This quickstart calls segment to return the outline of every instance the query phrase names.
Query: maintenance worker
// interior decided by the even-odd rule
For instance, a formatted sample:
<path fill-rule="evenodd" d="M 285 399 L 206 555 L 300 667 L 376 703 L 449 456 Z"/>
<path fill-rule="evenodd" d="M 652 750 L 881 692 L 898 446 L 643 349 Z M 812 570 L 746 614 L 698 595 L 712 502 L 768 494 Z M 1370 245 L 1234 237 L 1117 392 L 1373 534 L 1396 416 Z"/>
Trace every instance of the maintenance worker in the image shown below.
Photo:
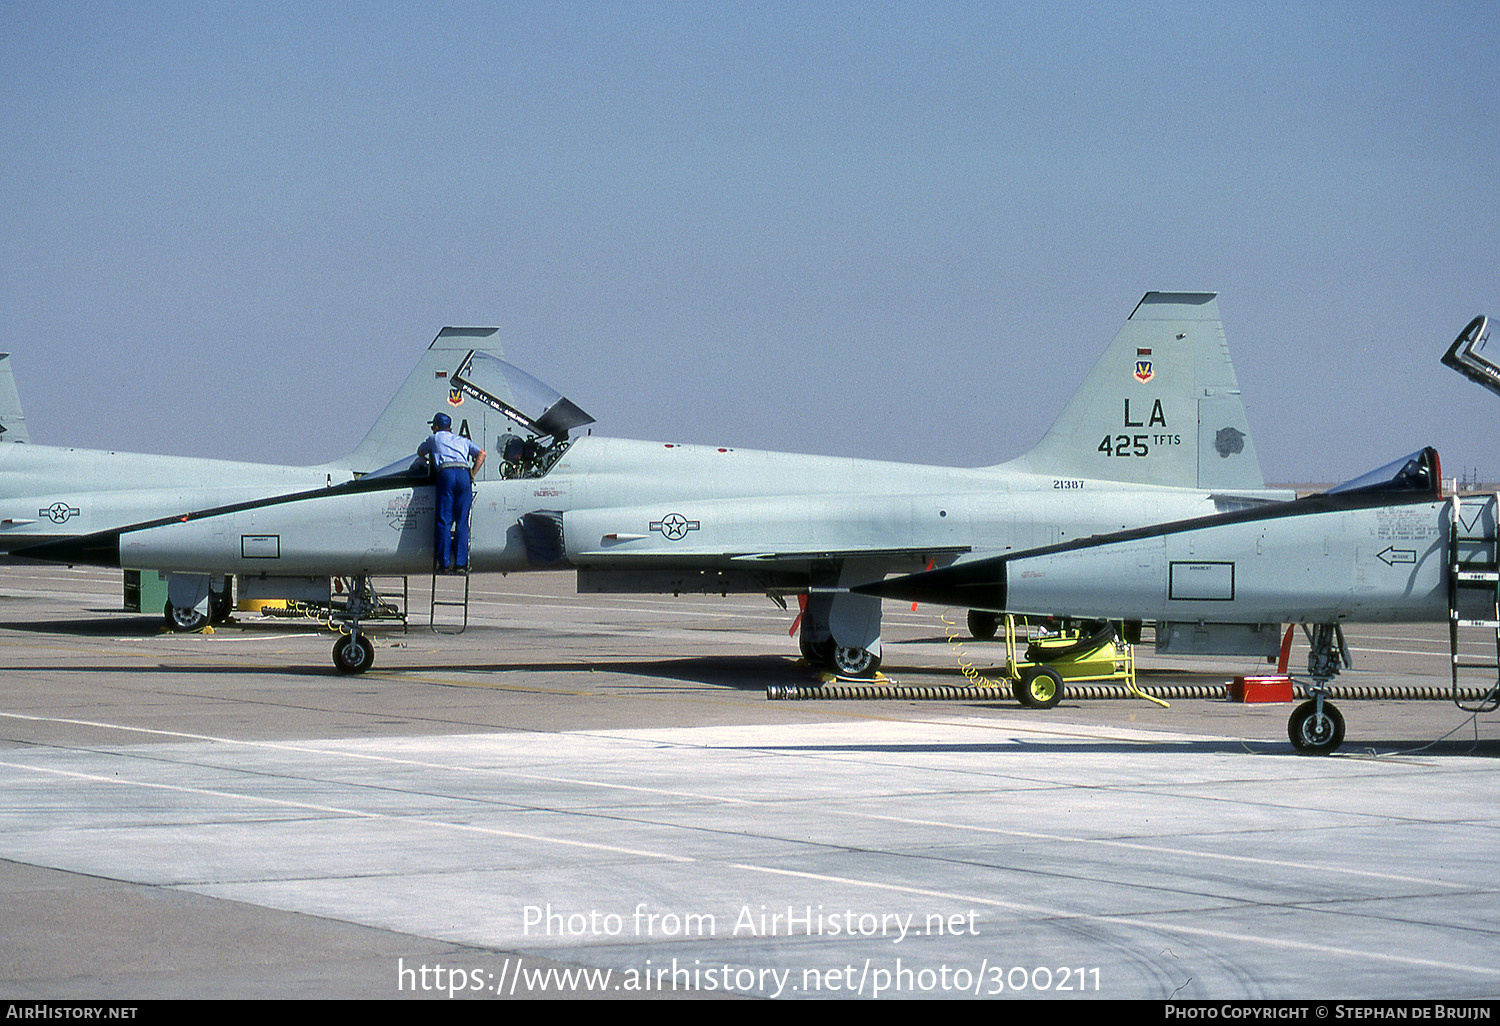
<path fill-rule="evenodd" d="M 431 459 L 436 474 L 435 553 L 438 573 L 463 573 L 468 571 L 469 539 L 469 518 L 473 494 L 473 482 L 485 460 L 486 452 L 469 439 L 451 431 L 451 417 L 439 411 L 430 422 L 434 433 L 418 447 L 417 453 Z"/>

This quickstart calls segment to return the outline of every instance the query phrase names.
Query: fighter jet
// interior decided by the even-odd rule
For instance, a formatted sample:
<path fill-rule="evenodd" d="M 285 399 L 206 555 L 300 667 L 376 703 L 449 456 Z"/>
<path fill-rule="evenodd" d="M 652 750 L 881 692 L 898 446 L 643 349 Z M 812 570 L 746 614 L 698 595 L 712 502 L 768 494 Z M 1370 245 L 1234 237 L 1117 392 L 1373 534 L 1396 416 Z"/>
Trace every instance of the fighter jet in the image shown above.
<path fill-rule="evenodd" d="M 318 466 L 269 465 L 30 444 L 9 354 L 0 354 L 0 441 L 20 444 L 0 444 L 0 553 L 11 553 L 48 543 L 59 543 L 164 517 L 179 517 L 210 507 L 343 485 L 412 451 L 411 426 L 430 418 L 434 409 L 447 409 L 466 430 L 482 430 L 493 411 L 466 403 L 449 378 L 451 370 L 466 354 L 497 356 L 496 328 L 445 328 L 434 340 L 358 447 L 342 459 Z M 236 570 L 232 565 L 199 561 L 188 574 L 171 569 L 166 619 L 176 629 L 194 629 L 228 614 L 226 576 Z"/>
<path fill-rule="evenodd" d="M 1297 749 L 1319 754 L 1337 749 L 1344 735 L 1343 717 L 1327 700 L 1326 682 L 1340 671 L 1343 623 L 1448 622 L 1454 701 L 1460 701 L 1460 676 L 1481 682 L 1475 713 L 1500 708 L 1500 658 L 1473 657 L 1460 649 L 1460 632 L 1473 632 L 1500 657 L 1500 496 L 1443 494 L 1439 455 L 1429 447 L 1323 493 L 1272 506 L 1182 519 L 994 555 L 855 587 L 856 594 L 1018 614 L 1067 614 L 1085 619 L 1156 621 L 1158 641 L 1204 652 L 1253 651 L 1283 623 L 1315 624 L 1309 660 L 1313 697 L 1293 713 L 1287 731 Z M 1472 320 L 1444 355 L 1443 363 L 1500 394 L 1498 366 L 1486 356 L 1487 318 Z"/>
<path fill-rule="evenodd" d="M 493 458 L 475 485 L 470 566 L 475 571 L 576 570 L 580 592 L 757 593 L 804 600 L 798 646 L 807 659 L 847 677 L 871 676 L 882 661 L 880 598 L 857 589 L 890 576 L 1074 543 L 1079 539 L 1269 506 L 1294 498 L 1290 492 L 1265 488 L 1213 293 L 1151 293 L 1144 295 L 1050 429 L 1030 451 L 997 466 L 967 469 L 777 453 L 708 445 L 618 440 L 579 431 L 593 420 L 568 399 L 491 353 L 451 349 L 453 394 L 504 419 L 505 434 L 473 421 Z M 225 496 L 224 501 L 18 549 L 25 557 L 196 574 L 371 576 L 429 574 L 434 566 L 433 485 L 405 454 L 395 465 L 343 483 L 325 479 L 272 496 Z M 356 623 L 335 645 L 334 662 L 343 673 L 367 669 L 374 651 Z M 381 450 L 413 452 L 431 413 L 424 411 L 388 428 L 403 440 Z M 1062 368 L 1083 360 L 1078 339 L 1066 334 L 1046 342 Z M 61 495 L 27 498 L 24 510 L 65 502 L 82 509 L 84 500 Z"/>
<path fill-rule="evenodd" d="M 1155 622 L 1158 650 L 1271 656 L 1284 623 L 1316 625 L 1309 633 L 1310 700 L 1293 712 L 1287 728 L 1292 743 L 1301 751 L 1321 754 L 1337 749 L 1345 734 L 1342 716 L 1328 700 L 1328 683 L 1347 662 L 1341 628 L 1345 623 L 1449 622 L 1455 700 L 1461 671 L 1487 673 L 1487 709 L 1494 709 L 1495 663 L 1461 663 L 1458 629 L 1484 627 L 1492 641 L 1500 635 L 1500 563 L 1496 549 L 1496 496 L 1443 497 L 1438 453 L 1428 448 L 1330 491 L 1277 505 L 1157 524 L 973 561 L 858 586 L 853 590 L 867 596 L 1045 616 L 1063 611 L 1082 620 Z"/>

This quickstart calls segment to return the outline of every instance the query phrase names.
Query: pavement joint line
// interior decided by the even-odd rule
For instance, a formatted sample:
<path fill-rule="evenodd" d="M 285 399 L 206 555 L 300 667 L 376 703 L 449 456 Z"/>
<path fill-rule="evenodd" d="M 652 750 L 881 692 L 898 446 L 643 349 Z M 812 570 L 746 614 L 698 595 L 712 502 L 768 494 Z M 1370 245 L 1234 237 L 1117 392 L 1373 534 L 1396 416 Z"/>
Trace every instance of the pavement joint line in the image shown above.
<path fill-rule="evenodd" d="M 1377 960 L 1425 968 L 1455 971 L 1484 976 L 1500 977 L 1500 967 L 1457 963 L 1411 957 L 1375 950 L 1361 950 L 1240 932 L 1233 932 L 1157 922 L 1141 915 L 1123 914 L 1112 916 L 1072 913 L 1046 907 L 954 892 L 933 890 L 900 884 L 885 883 L 804 871 L 758 866 L 746 863 L 731 863 L 732 868 L 817 881 L 969 903 L 1013 911 L 1038 913 L 1065 920 L 1079 920 L 1111 925 L 1132 924 L 1144 929 L 1176 934 L 1271 946 L 1325 955 Z"/>
<path fill-rule="evenodd" d="M 783 801 L 741 798 L 704 792 L 624 784 L 549 774 L 528 773 L 496 767 L 472 767 L 300 744 L 232 739 L 183 732 L 109 724 L 101 722 L 0 712 L 0 717 L 40 722 L 55 722 L 166 736 L 196 741 L 329 756 L 415 768 L 470 774 L 497 775 L 508 778 L 751 807 L 783 807 Z M 1464 890 L 1468 885 L 1343 866 L 1331 867 L 1314 863 L 1269 859 L 1225 853 L 1205 852 L 1116 838 L 1093 838 L 887 815 L 828 807 L 825 812 L 845 818 L 947 829 L 1050 842 L 1102 846 L 1235 863 L 1317 872 L 1332 872 L 1337 875 Z M 578 732 L 574 735 L 611 741 L 631 741 L 656 747 L 673 743 L 663 738 L 622 737 L 618 732 Z M 319 810 L 386 818 L 379 814 L 329 807 L 308 806 Z M 765 752 L 764 746 L 751 746 L 745 750 Z M 31 768 L 22 764 L 0 763 L 15 768 Z"/>
<path fill-rule="evenodd" d="M 421 817 L 395 816 L 383 813 L 204 788 L 110 777 L 53 768 L 32 766 L 0 760 L 1 767 L 98 783 L 127 786 L 243 801 L 372 820 L 385 820 L 448 830 L 565 846 L 680 863 L 690 863 L 700 861 L 692 857 L 605 844 L 532 834 Z"/>

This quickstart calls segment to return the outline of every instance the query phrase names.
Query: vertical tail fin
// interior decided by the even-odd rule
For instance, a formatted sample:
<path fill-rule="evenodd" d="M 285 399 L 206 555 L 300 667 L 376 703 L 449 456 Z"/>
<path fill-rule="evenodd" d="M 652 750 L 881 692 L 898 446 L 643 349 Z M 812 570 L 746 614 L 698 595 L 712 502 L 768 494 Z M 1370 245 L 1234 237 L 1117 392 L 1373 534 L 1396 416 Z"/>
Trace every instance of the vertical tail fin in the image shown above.
<path fill-rule="evenodd" d="M 29 438 L 10 359 L 10 353 L 0 353 L 0 443 L 11 442 L 28 442 Z"/>
<path fill-rule="evenodd" d="M 1265 487 L 1217 308 L 1216 293 L 1147 293 L 1049 430 L 1034 448 L 1006 466 L 1038 474 L 1212 490 L 1253 490 Z"/>
<path fill-rule="evenodd" d="M 456 430 L 487 449 L 493 446 L 504 418 L 476 402 L 465 402 L 452 377 L 471 350 L 502 357 L 497 328 L 444 327 L 356 449 L 343 461 L 357 474 L 368 473 L 414 455 L 418 444 L 429 434 L 428 424 L 436 412 L 448 412 Z"/>

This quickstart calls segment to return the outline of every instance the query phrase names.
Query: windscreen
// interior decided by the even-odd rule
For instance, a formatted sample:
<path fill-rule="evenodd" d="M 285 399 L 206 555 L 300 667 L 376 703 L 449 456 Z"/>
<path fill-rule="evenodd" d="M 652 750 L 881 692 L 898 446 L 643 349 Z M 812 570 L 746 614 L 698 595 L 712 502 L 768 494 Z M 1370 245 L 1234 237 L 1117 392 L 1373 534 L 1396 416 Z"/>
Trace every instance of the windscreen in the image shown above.
<path fill-rule="evenodd" d="M 1429 492 L 1435 495 L 1440 494 L 1440 467 L 1437 451 L 1428 447 L 1328 490 L 1327 494 L 1346 494 L 1356 492 Z"/>
<path fill-rule="evenodd" d="M 431 475 L 430 467 L 425 458 L 417 456 L 407 456 L 397 461 L 363 475 L 360 479 L 367 480 L 385 478 L 409 478 L 415 482 L 427 481 Z"/>

